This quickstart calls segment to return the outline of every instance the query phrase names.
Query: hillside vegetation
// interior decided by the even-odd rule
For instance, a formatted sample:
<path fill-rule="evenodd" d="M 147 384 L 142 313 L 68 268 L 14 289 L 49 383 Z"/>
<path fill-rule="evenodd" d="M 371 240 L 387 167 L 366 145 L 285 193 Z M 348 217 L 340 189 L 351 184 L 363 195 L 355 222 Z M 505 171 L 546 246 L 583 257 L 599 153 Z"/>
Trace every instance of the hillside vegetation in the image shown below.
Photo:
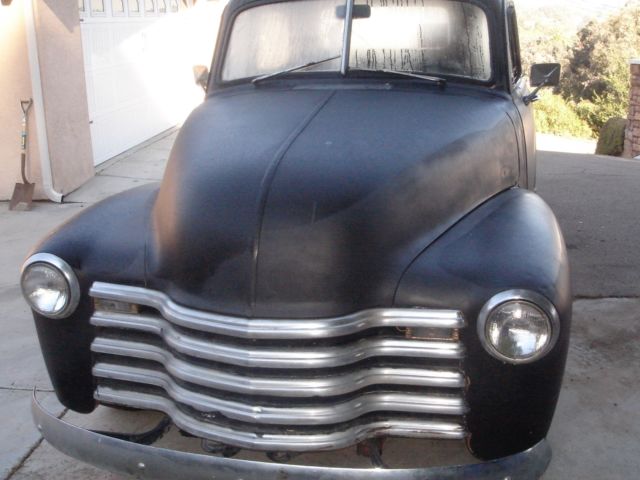
<path fill-rule="evenodd" d="M 610 118 L 627 117 L 629 97 L 629 59 L 640 57 L 640 0 L 632 0 L 620 9 L 603 18 L 593 18 L 585 22 L 575 14 L 575 7 L 538 7 L 522 4 L 519 9 L 521 43 L 525 67 L 528 71 L 530 64 L 544 62 L 560 62 L 564 68 L 561 85 L 554 91 L 545 91 L 536 105 L 536 121 L 540 132 L 569 136 L 595 137 Z"/>

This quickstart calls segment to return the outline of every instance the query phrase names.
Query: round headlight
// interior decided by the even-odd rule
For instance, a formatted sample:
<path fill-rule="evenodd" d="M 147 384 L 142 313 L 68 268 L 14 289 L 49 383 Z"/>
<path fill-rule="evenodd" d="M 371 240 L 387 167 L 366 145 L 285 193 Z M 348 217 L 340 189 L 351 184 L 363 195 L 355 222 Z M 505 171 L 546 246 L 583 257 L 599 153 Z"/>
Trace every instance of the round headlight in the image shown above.
<path fill-rule="evenodd" d="M 523 291 L 509 291 L 497 295 L 490 300 L 481 311 L 478 323 L 478 333 L 485 348 L 489 353 L 500 360 L 512 363 L 527 363 L 540 359 L 554 347 L 559 334 L 559 318 L 554 306 L 545 298 L 533 292 Z"/>
<path fill-rule="evenodd" d="M 74 312 L 79 302 L 80 292 L 78 281 L 71 267 L 60 258 L 50 254 L 36 254 L 28 259 L 23 267 L 21 281 L 22 292 L 30 307 L 38 313 L 49 318 L 65 318 Z"/>

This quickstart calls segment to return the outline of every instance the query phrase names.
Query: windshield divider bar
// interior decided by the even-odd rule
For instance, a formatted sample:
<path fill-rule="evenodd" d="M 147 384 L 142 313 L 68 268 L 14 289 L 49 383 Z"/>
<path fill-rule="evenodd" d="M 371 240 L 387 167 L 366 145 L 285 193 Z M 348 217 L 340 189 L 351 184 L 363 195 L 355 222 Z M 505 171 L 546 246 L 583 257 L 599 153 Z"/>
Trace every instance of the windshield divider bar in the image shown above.
<path fill-rule="evenodd" d="M 353 16 L 354 4 L 355 0 L 347 0 L 346 5 L 345 24 L 344 28 L 343 47 L 341 66 L 341 75 L 346 76 L 348 70 L 350 59 L 351 34 L 352 32 Z"/>

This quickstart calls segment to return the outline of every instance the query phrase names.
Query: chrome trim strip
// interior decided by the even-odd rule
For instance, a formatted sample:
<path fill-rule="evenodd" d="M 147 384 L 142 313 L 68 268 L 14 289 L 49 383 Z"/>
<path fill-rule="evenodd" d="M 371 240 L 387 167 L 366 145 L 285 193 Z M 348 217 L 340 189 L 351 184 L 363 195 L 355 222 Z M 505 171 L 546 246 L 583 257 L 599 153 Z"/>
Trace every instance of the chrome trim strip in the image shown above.
<path fill-rule="evenodd" d="M 94 376 L 146 385 L 150 385 L 162 388 L 174 401 L 215 417 L 219 414 L 225 417 L 243 422 L 259 424 L 294 425 L 328 425 L 352 421 L 361 416 L 369 413 L 386 411 L 422 414 L 447 415 L 463 415 L 466 409 L 462 398 L 450 395 L 437 395 L 394 393 L 368 393 L 344 402 L 319 404 L 308 406 L 296 406 L 291 399 L 277 407 L 237 402 L 216 398 L 192 391 L 179 385 L 164 372 L 133 367 L 102 364 L 93 370 Z M 98 385 L 95 395 L 95 400 L 122 405 L 127 405 L 120 396 L 120 389 Z M 134 386 L 126 386 L 132 390 L 136 390 Z"/>
<path fill-rule="evenodd" d="M 68 317 L 76 310 L 80 300 L 80 287 L 79 282 L 75 273 L 71 266 L 64 260 L 54 255 L 47 253 L 39 253 L 33 255 L 26 260 L 21 269 L 21 289 L 24 297 L 24 291 L 22 288 L 22 281 L 28 267 L 40 263 L 49 265 L 54 267 L 62 273 L 66 281 L 69 288 L 69 299 L 63 310 L 56 314 L 51 314 L 37 310 L 25 297 L 25 299 L 30 307 L 39 314 L 52 319 L 63 319 Z"/>
<path fill-rule="evenodd" d="M 130 342 L 126 345 L 99 342 L 92 350 L 96 352 L 155 361 L 163 366 L 172 377 L 189 383 L 219 390 L 250 395 L 260 395 L 282 397 L 330 397 L 352 393 L 367 387 L 380 384 L 426 387 L 459 388 L 464 387 L 464 379 L 461 373 L 450 370 L 439 370 L 381 367 L 358 370 L 344 374 L 316 378 L 308 376 L 298 376 L 291 378 L 268 378 L 241 376 L 219 370 L 196 366 L 176 358 L 168 352 L 158 347 Z M 94 367 L 94 375 L 108 376 L 112 365 L 105 362 L 99 362 Z"/>
<path fill-rule="evenodd" d="M 545 439 L 525 452 L 489 462 L 470 465 L 435 467 L 415 469 L 355 469 L 291 465 L 251 461 L 197 454 L 136 444 L 79 428 L 55 417 L 46 411 L 38 402 L 34 393 L 31 408 L 35 423 L 45 439 L 56 449 L 74 458 L 121 475 L 133 475 L 141 479 L 166 480 L 184 479 L 197 480 L 234 480 L 260 480 L 282 478 L 289 480 L 329 479 L 336 480 L 447 480 L 461 479 L 490 480 L 508 478 L 523 480 L 537 480 L 543 475 L 551 459 L 551 450 Z"/>
<path fill-rule="evenodd" d="M 118 404 L 123 404 L 134 408 L 160 411 L 170 416 L 173 422 L 180 428 L 196 437 L 208 439 L 243 448 L 254 450 L 304 452 L 335 450 L 348 447 L 366 439 L 381 436 L 396 436 L 410 438 L 463 439 L 467 436 L 464 427 L 456 422 L 417 420 L 391 419 L 384 421 L 374 421 L 368 424 L 351 426 L 345 430 L 314 434 L 310 433 L 300 434 L 266 434 L 242 431 L 197 420 L 179 409 L 171 400 L 155 395 L 141 392 L 120 390 L 117 395 L 111 397 L 103 393 L 101 397 L 103 401 L 111 401 Z"/>
<path fill-rule="evenodd" d="M 465 322 L 461 312 L 452 310 L 404 309 L 372 309 L 336 318 L 316 319 L 250 319 L 228 316 L 191 309 L 177 304 L 162 292 L 142 288 L 95 282 L 89 291 L 92 297 L 144 305 L 158 310 L 163 317 L 176 325 L 200 331 L 229 336 L 252 339 L 308 339 L 331 338 L 354 334 L 372 328 L 387 327 L 456 329 L 465 327 Z"/>
<path fill-rule="evenodd" d="M 382 338 L 362 339 L 351 344 L 334 347 L 298 349 L 266 348 L 257 348 L 210 342 L 182 335 L 171 328 L 168 322 L 158 319 L 143 324 L 141 316 L 137 325 L 126 322 L 113 321 L 101 316 L 95 316 L 90 320 L 93 325 L 102 327 L 125 328 L 155 333 L 170 347 L 180 353 L 198 358 L 237 366 L 257 368 L 308 369 L 330 368 L 350 365 L 369 358 L 381 356 L 394 357 L 417 358 L 460 359 L 464 357 L 464 349 L 461 344 L 450 342 L 438 342 Z M 97 338 L 93 345 L 102 348 L 106 344 L 112 347 L 127 349 L 130 342 L 117 339 Z"/>
<path fill-rule="evenodd" d="M 560 334 L 560 321 L 558 313 L 554 305 L 545 297 L 535 292 L 527 290 L 516 289 L 502 292 L 492 297 L 483 307 L 478 316 L 477 329 L 477 333 L 481 343 L 488 353 L 499 360 L 516 365 L 532 363 L 541 359 L 551 351 L 557 342 Z M 491 343 L 487 338 L 486 333 L 486 324 L 490 315 L 494 309 L 505 303 L 512 301 L 522 301 L 531 304 L 544 312 L 547 316 L 551 324 L 551 336 L 547 344 L 541 351 L 529 358 L 520 360 L 511 358 L 500 353 Z"/>

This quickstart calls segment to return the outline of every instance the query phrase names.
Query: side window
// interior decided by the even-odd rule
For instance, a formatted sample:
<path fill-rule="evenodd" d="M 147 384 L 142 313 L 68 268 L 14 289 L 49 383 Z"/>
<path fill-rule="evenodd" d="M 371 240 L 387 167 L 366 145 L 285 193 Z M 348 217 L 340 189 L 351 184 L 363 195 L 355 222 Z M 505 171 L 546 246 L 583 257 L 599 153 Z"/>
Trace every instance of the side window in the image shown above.
<path fill-rule="evenodd" d="M 512 4 L 509 8 L 508 6 L 507 15 L 509 42 L 510 56 L 512 68 L 512 73 L 514 82 L 519 80 L 523 73 L 518 30 L 517 18 L 515 8 Z"/>
<path fill-rule="evenodd" d="M 158 9 L 159 13 L 167 13 L 167 8 L 166 1 L 164 0 L 158 0 Z"/>
<path fill-rule="evenodd" d="M 173 13 L 175 13 L 179 11 L 179 5 L 177 0 L 171 0 L 170 3 L 170 11 Z"/>
<path fill-rule="evenodd" d="M 145 13 L 148 14 L 154 14 L 155 12 L 155 0 L 145 0 Z"/>

